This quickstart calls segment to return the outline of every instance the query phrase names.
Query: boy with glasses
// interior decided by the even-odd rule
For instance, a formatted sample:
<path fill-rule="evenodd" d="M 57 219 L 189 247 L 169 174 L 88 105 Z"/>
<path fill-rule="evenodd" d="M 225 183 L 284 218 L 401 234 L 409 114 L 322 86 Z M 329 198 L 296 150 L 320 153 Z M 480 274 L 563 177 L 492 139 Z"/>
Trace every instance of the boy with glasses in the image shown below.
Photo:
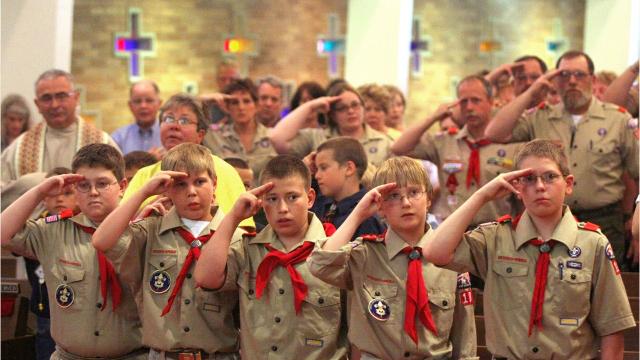
<path fill-rule="evenodd" d="M 421 250 L 433 232 L 426 222 L 426 214 L 431 204 L 432 190 L 425 171 L 419 163 L 406 157 L 397 157 L 386 160 L 376 172 L 373 182 L 374 188 L 365 195 L 346 220 L 331 237 L 320 242 L 308 260 L 311 273 L 323 281 L 348 291 L 350 307 L 348 340 L 362 352 L 362 359 L 398 359 L 402 358 L 421 359 L 476 359 L 476 338 L 472 295 L 468 276 L 439 268 L 423 260 Z M 360 237 L 351 242 L 354 233 L 361 223 L 377 213 L 385 219 L 389 227 L 385 234 Z"/>
<path fill-rule="evenodd" d="M 592 359 L 597 357 L 599 343 L 602 359 L 622 359 L 624 344 L 623 330 L 634 327 L 635 323 L 611 245 L 595 224 L 576 221 L 569 207 L 564 204 L 565 196 L 572 194 L 575 178 L 570 173 L 565 155 L 559 146 L 548 140 L 535 140 L 526 144 L 516 158 L 517 170 L 497 177 L 479 190 L 441 225 L 423 249 L 424 258 L 436 264 L 455 271 L 468 271 L 485 280 L 484 307 L 487 346 L 496 359 L 553 359 Z M 524 214 L 514 219 L 506 216 L 468 232 L 464 232 L 476 212 L 487 202 L 512 192 L 521 198 L 525 206 Z"/>
<path fill-rule="evenodd" d="M 13 252 L 40 261 L 49 292 L 51 334 L 56 343 L 56 350 L 50 359 L 76 359 L 99 358 L 144 359 L 147 352 L 141 350 L 140 325 L 133 295 L 126 286 L 122 286 L 120 277 L 116 275 L 111 264 L 101 252 L 95 250 L 91 244 L 92 235 L 96 228 L 117 206 L 126 184 L 124 177 L 124 161 L 118 150 L 106 144 L 93 144 L 81 148 L 73 159 L 72 166 L 73 173 L 50 177 L 24 194 L 1 214 L 1 245 L 10 245 Z M 75 184 L 77 205 L 82 213 L 74 216 L 71 209 L 37 220 L 28 220 L 30 212 L 46 197 L 58 194 L 71 184 Z"/>

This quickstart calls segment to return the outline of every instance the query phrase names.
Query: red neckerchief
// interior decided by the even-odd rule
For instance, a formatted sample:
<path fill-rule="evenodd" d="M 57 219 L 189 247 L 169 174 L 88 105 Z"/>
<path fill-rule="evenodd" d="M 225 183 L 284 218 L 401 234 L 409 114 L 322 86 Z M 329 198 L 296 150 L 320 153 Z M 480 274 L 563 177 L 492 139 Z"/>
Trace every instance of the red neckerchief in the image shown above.
<path fill-rule="evenodd" d="M 475 142 L 471 142 L 466 136 L 464 139 L 471 151 L 468 162 L 468 170 L 467 174 L 466 183 L 467 188 L 469 188 L 471 184 L 472 180 L 475 180 L 477 186 L 480 187 L 480 164 L 479 149 L 484 146 L 491 144 L 490 140 L 482 139 Z"/>
<path fill-rule="evenodd" d="M 545 242 L 540 239 L 532 239 L 527 242 L 539 248 L 540 252 L 536 264 L 536 272 L 535 285 L 532 299 L 528 335 L 530 336 L 534 327 L 537 326 L 539 330 L 542 330 L 543 304 L 544 304 L 545 291 L 548 274 L 548 266 L 550 262 L 550 253 L 556 241 Z"/>
<path fill-rule="evenodd" d="M 210 231 L 210 233 L 196 238 L 187 230 L 181 227 L 175 229 L 181 237 L 186 241 L 190 248 L 184 263 L 177 278 L 176 283 L 167 303 L 160 316 L 166 315 L 170 311 L 178 291 L 180 291 L 186 275 L 194 260 L 198 260 L 201 252 L 200 247 L 206 243 L 211 238 L 215 231 Z"/>
<path fill-rule="evenodd" d="M 300 247 L 288 253 L 284 253 L 274 248 L 269 244 L 264 244 L 269 251 L 258 267 L 256 278 L 256 298 L 260 299 L 262 295 L 272 271 L 278 266 L 282 266 L 286 268 L 289 273 L 294 293 L 294 306 L 297 315 L 300 312 L 303 300 L 306 296 L 308 289 L 304 281 L 293 265 L 305 261 L 313 249 L 314 243 L 305 241 Z"/>
<path fill-rule="evenodd" d="M 422 324 L 433 333 L 437 335 L 437 330 L 429 306 L 428 292 L 424 283 L 422 272 L 422 249 L 419 247 L 406 247 L 401 251 L 409 256 L 406 285 L 406 299 L 405 310 L 404 329 L 414 342 L 418 345 L 418 339 L 415 318 L 417 314 Z"/>
<path fill-rule="evenodd" d="M 101 251 L 96 250 L 99 265 L 100 279 L 100 287 L 102 298 L 102 302 L 101 311 L 106 308 L 107 298 L 107 290 L 110 286 L 112 301 L 112 308 L 115 312 L 121 301 L 122 289 L 112 264 Z M 75 223 L 77 227 L 86 233 L 93 235 L 95 229 L 91 227 L 85 226 Z"/>

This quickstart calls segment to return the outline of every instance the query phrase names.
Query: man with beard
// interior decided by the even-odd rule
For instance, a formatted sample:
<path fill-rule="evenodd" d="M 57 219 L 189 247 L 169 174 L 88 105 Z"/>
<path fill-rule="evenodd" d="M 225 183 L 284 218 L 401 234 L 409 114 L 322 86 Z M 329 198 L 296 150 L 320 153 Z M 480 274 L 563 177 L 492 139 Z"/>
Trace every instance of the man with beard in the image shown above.
<path fill-rule="evenodd" d="M 624 108 L 597 100 L 592 94 L 594 79 L 594 64 L 588 54 L 578 51 L 568 51 L 559 58 L 555 70 L 541 77 L 527 90 L 499 111 L 486 129 L 486 137 L 497 142 L 528 141 L 538 138 L 553 140 L 562 145 L 570 161 L 571 171 L 575 177 L 573 194 L 565 200 L 580 221 L 588 221 L 598 224 L 613 246 L 616 258 L 624 269 L 624 236 L 623 215 L 620 203 L 625 187 L 621 177 L 626 170 L 638 184 L 638 144 L 629 115 Z M 563 100 L 560 104 L 550 106 L 543 102 L 538 108 L 525 112 L 532 99 L 546 93 L 551 86 L 555 86 Z"/>
<path fill-rule="evenodd" d="M 438 175 L 441 188 L 440 194 L 433 207 L 432 212 L 441 221 L 463 204 L 475 191 L 501 173 L 511 171 L 515 154 L 519 148 L 519 144 L 493 144 L 484 138 L 484 132 L 491 119 L 493 97 L 490 83 L 481 76 L 474 75 L 464 78 L 459 84 L 457 90 L 458 101 L 440 106 L 435 113 L 405 130 L 391 148 L 394 154 L 410 156 L 431 161 L 438 166 Z M 477 213 L 472 222 L 472 226 L 491 221 L 503 215 L 512 213 L 510 203 L 504 199 L 489 202 Z M 442 119 L 450 116 L 454 108 L 460 106 L 460 117 L 464 126 L 459 130 L 455 127 L 435 135 L 427 132 L 432 125 Z"/>

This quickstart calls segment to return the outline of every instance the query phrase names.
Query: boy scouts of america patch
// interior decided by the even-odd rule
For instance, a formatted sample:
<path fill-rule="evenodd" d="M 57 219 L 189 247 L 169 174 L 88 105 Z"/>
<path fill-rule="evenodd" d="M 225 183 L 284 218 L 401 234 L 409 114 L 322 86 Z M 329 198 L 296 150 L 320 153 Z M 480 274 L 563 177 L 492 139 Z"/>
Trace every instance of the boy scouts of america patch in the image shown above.
<path fill-rule="evenodd" d="M 61 308 L 67 308 L 73 304 L 75 297 L 74 291 L 71 286 L 64 284 L 60 284 L 57 288 L 55 292 L 55 296 L 56 302 Z"/>
<path fill-rule="evenodd" d="M 571 249 L 568 249 L 568 255 L 572 258 L 576 258 L 580 256 L 581 254 L 581 249 L 578 247 L 576 246 Z"/>
<path fill-rule="evenodd" d="M 160 294 L 167 292 L 171 285 L 171 279 L 167 271 L 159 270 L 152 273 L 149 283 L 150 289 L 153 293 Z"/>
<path fill-rule="evenodd" d="M 460 300 L 461 303 L 466 306 L 468 305 L 472 305 L 475 303 L 473 291 L 471 287 L 471 283 L 470 276 L 468 272 L 462 273 L 457 276 L 457 288 L 459 292 Z"/>
<path fill-rule="evenodd" d="M 390 316 L 390 308 L 388 304 L 384 300 L 380 299 L 372 299 L 368 305 L 368 309 L 371 316 L 375 319 L 381 321 L 387 321 Z"/>
<path fill-rule="evenodd" d="M 620 273 L 621 272 L 616 260 L 615 259 L 615 255 L 611 246 L 608 242 L 605 248 L 605 255 L 611 262 L 613 268 L 616 275 L 619 275 Z"/>

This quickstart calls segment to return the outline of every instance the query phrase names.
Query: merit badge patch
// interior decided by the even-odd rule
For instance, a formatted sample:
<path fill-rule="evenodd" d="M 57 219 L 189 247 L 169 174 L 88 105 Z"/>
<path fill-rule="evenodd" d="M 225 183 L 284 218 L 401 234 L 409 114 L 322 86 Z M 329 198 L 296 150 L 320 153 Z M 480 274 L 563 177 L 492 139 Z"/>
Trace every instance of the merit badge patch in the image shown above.
<path fill-rule="evenodd" d="M 64 284 L 60 284 L 57 288 L 55 292 L 55 298 L 58 305 L 62 308 L 67 308 L 73 304 L 75 297 L 74 291 L 71 286 Z"/>
<path fill-rule="evenodd" d="M 460 301 L 465 306 L 469 305 L 473 305 L 475 303 L 474 294 L 471 285 L 470 277 L 469 273 L 462 273 L 457 276 L 457 287 L 459 291 Z"/>
<path fill-rule="evenodd" d="M 497 151 L 497 155 L 500 157 L 505 157 L 506 155 L 506 151 L 504 149 L 500 149 Z"/>
<path fill-rule="evenodd" d="M 384 300 L 380 299 L 374 299 L 369 302 L 368 307 L 369 312 L 372 317 L 377 320 L 382 321 L 387 321 L 390 316 L 390 308 L 388 304 Z"/>
<path fill-rule="evenodd" d="M 150 289 L 153 293 L 160 294 L 167 292 L 171 285 L 171 279 L 169 275 L 166 271 L 159 270 L 152 273 L 149 283 Z"/>
<path fill-rule="evenodd" d="M 566 264 L 567 268 L 578 269 L 582 269 L 582 263 L 577 261 L 567 261 Z"/>
<path fill-rule="evenodd" d="M 454 174 L 461 171 L 464 165 L 460 162 L 444 162 L 442 166 L 443 172 L 447 173 L 448 174 Z"/>
<path fill-rule="evenodd" d="M 568 250 L 568 255 L 572 258 L 576 258 L 580 256 L 581 254 L 581 249 L 577 246 L 573 248 Z"/>

